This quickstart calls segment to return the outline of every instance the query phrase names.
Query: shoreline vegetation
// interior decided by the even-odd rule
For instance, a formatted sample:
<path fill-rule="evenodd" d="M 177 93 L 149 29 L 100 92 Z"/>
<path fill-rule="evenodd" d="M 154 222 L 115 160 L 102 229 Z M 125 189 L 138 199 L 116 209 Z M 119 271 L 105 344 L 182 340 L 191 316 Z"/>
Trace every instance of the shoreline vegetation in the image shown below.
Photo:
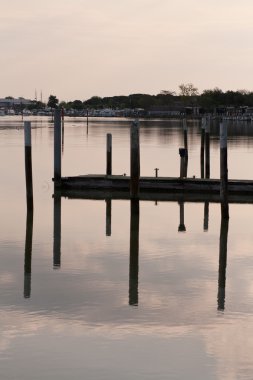
<path fill-rule="evenodd" d="M 75 116 L 89 116 L 130 117 L 134 116 L 143 117 L 175 117 L 191 115 L 196 116 L 200 116 L 206 114 L 231 116 L 235 117 L 247 114 L 253 115 L 253 91 L 243 90 L 231 91 L 233 90 L 224 91 L 218 88 L 204 90 L 201 94 L 198 90 L 192 83 L 180 84 L 178 94 L 173 91 L 163 90 L 157 95 L 144 94 L 140 93 L 127 95 L 104 97 L 94 96 L 84 101 L 77 99 L 70 101 L 61 101 L 54 95 L 50 95 L 47 102 L 38 99 L 30 100 L 22 98 L 16 99 L 10 96 L 0 100 L 0 115 L 22 114 L 45 115 L 52 113 L 53 109 L 60 107 L 64 110 L 64 115 Z"/>

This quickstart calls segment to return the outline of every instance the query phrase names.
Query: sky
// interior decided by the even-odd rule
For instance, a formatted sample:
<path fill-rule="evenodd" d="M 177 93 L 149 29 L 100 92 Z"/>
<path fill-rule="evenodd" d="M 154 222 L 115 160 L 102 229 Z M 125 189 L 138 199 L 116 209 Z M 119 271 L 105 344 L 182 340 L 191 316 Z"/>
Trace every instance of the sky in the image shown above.
<path fill-rule="evenodd" d="M 193 83 L 200 91 L 217 87 L 225 91 L 242 89 L 253 90 L 253 47 L 252 43 L 253 29 L 253 0 L 152 0 L 46 0 L 41 1 L 27 0 L 12 0 L 8 2 L 0 0 L 1 9 L 0 18 L 0 40 L 1 44 L 0 67 L 0 97 L 8 96 L 34 98 L 36 88 L 39 99 L 41 90 L 44 102 L 52 94 L 65 101 L 77 99 L 85 100 L 93 96 L 101 96 L 128 95 L 132 93 L 141 93 L 156 94 L 163 90 L 178 91 L 178 86 L 182 83 Z"/>

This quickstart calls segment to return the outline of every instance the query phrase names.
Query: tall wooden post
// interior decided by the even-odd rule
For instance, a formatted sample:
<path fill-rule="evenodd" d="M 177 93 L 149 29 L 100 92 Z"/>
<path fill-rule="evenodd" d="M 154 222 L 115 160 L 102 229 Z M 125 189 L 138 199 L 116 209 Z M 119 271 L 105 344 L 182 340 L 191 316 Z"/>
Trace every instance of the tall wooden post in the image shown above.
<path fill-rule="evenodd" d="M 89 112 L 87 108 L 86 113 L 86 120 L 87 130 L 87 134 L 88 136 L 89 126 Z"/>
<path fill-rule="evenodd" d="M 61 109 L 56 109 L 54 115 L 54 183 L 56 187 L 60 184 L 61 180 Z"/>
<path fill-rule="evenodd" d="M 139 134 L 139 121 L 135 120 L 137 121 L 133 121 L 131 128 L 131 139 L 130 143 L 131 147 L 130 158 L 131 161 L 130 166 L 130 173 L 131 177 L 130 184 L 130 192 L 131 198 L 138 198 L 139 196 L 139 189 L 140 167 L 140 155 Z"/>
<path fill-rule="evenodd" d="M 107 153 L 106 158 L 107 156 L 106 165 L 106 175 L 111 175 L 112 173 L 112 136 L 111 134 L 107 134 L 107 138 L 106 151 Z"/>
<path fill-rule="evenodd" d="M 62 131 L 62 155 L 64 152 L 64 115 L 65 117 L 64 113 L 64 109 L 62 106 L 61 111 L 61 115 Z"/>
<path fill-rule="evenodd" d="M 129 275 L 129 305 L 138 306 L 138 284 L 139 262 L 139 199 L 131 199 L 130 230 L 130 252 Z"/>
<path fill-rule="evenodd" d="M 106 236 L 111 236 L 111 223 L 112 207 L 112 203 L 111 199 L 106 199 Z"/>
<path fill-rule="evenodd" d="M 201 178 L 204 178 L 204 156 L 205 148 L 204 150 L 205 138 L 205 130 L 206 120 L 203 116 L 201 124 L 201 143 L 200 160 L 201 174 Z"/>
<path fill-rule="evenodd" d="M 31 294 L 31 277 L 32 269 L 31 271 L 32 257 L 32 249 L 33 227 L 33 209 L 27 209 L 26 228 L 25 248 L 24 267 L 24 298 L 30 298 Z"/>
<path fill-rule="evenodd" d="M 33 209 L 33 190 L 32 169 L 32 153 L 31 132 L 31 122 L 25 120 L 24 124 L 24 128 L 25 148 L 25 170 L 26 184 L 26 188 L 27 208 L 29 209 Z"/>
<path fill-rule="evenodd" d="M 210 119 L 208 116 L 205 128 L 205 165 L 205 176 L 208 180 L 210 177 Z"/>
<path fill-rule="evenodd" d="M 185 148 L 179 148 L 180 162 L 180 178 L 188 177 L 187 176 L 187 168 L 188 162 L 187 153 Z"/>
<path fill-rule="evenodd" d="M 53 242 L 53 265 L 54 269 L 56 269 L 60 268 L 61 264 L 61 195 L 56 192 L 54 194 L 54 221 Z"/>
<path fill-rule="evenodd" d="M 183 119 L 183 125 L 184 141 L 184 148 L 186 149 L 186 153 L 188 156 L 188 144 L 187 129 L 187 120 L 185 119 Z"/>
<path fill-rule="evenodd" d="M 225 308 L 225 295 L 226 277 L 227 255 L 227 244 L 228 234 L 229 220 L 222 217 L 221 222 L 220 232 L 219 253 L 219 267 L 218 288 L 218 295 L 217 299 L 218 303 L 218 310 L 224 310 Z"/>
<path fill-rule="evenodd" d="M 220 122 L 220 186 L 221 206 L 221 210 L 222 218 L 224 218 L 228 219 L 229 217 L 228 194 L 228 178 L 227 157 L 227 124 L 222 122 L 221 124 Z"/>

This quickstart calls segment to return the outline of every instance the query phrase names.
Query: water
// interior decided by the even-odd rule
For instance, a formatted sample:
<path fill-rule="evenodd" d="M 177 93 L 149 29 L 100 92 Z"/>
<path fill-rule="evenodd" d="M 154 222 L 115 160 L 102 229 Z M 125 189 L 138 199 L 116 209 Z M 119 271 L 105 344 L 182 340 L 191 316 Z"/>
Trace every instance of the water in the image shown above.
<path fill-rule="evenodd" d="M 61 225 L 54 225 L 54 211 L 57 219 L 57 206 L 52 198 L 53 152 L 53 129 L 47 118 L 32 118 L 32 142 L 35 207 L 33 221 L 26 220 L 24 161 L 24 139 L 22 125 L 19 119 L 2 117 L 0 121 L 0 144 L 1 178 L 0 203 L 1 207 L 0 262 L 0 378 L 4 380 L 79 379 L 103 380 L 130 379 L 140 380 L 251 379 L 253 367 L 251 355 L 253 344 L 253 295 L 252 278 L 253 262 L 252 205 L 231 203 L 229 226 L 221 226 L 219 204 L 163 202 L 139 202 L 139 217 L 134 212 L 136 206 L 128 201 L 112 201 L 112 216 L 111 231 L 106 230 L 106 201 L 61 199 Z M 66 119 L 63 152 L 63 175 L 105 173 L 105 151 L 106 133 L 113 134 L 113 174 L 129 173 L 129 121 L 117 119 L 95 119 L 91 121 L 88 133 L 84 119 Z M 179 176 L 178 148 L 183 145 L 182 131 L 178 122 L 153 120 L 141 122 L 141 174 L 154 176 L 154 168 L 159 167 L 159 175 Z M 253 150 L 253 125 L 242 124 L 229 126 L 229 178 L 252 178 L 251 165 Z M 199 153 L 200 129 L 196 122 L 189 126 L 189 176 L 200 176 Z M 219 150 L 217 125 L 211 128 L 211 177 L 219 177 Z M 184 210 L 185 232 L 179 232 L 180 208 Z M 227 264 L 225 259 L 227 247 Z"/>

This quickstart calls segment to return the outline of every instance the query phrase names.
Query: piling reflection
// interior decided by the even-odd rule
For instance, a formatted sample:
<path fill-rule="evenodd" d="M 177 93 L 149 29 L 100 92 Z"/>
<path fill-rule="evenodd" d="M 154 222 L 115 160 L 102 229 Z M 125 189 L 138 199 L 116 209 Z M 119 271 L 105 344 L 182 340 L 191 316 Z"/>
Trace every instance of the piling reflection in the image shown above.
<path fill-rule="evenodd" d="M 179 202 L 180 214 L 180 223 L 178 227 L 178 232 L 185 232 L 186 230 L 185 224 L 184 221 L 184 202 Z"/>
<path fill-rule="evenodd" d="M 54 269 L 56 269 L 60 268 L 61 264 L 61 195 L 58 195 L 55 191 L 54 198 L 54 223 L 53 244 L 53 265 Z"/>
<path fill-rule="evenodd" d="M 222 217 L 221 222 L 220 231 L 219 252 L 219 267 L 218 288 L 218 301 L 217 299 L 218 305 L 218 310 L 222 310 L 221 311 L 225 309 L 225 296 L 226 276 L 227 254 L 227 242 L 228 236 L 229 220 Z"/>
<path fill-rule="evenodd" d="M 139 199 L 132 199 L 131 202 L 130 228 L 130 252 L 129 275 L 129 305 L 136 306 L 138 305 L 138 284 L 139 262 Z"/>
<path fill-rule="evenodd" d="M 209 225 L 209 202 L 205 202 L 204 205 L 204 220 L 203 227 L 204 231 L 208 231 Z"/>
<path fill-rule="evenodd" d="M 31 279 L 32 251 L 33 229 L 33 209 L 29 208 L 27 208 L 26 229 L 25 247 L 24 264 L 24 298 L 30 298 L 31 294 Z"/>
<path fill-rule="evenodd" d="M 112 204 L 111 199 L 106 199 L 106 236 L 111 236 L 111 222 L 112 208 Z"/>

